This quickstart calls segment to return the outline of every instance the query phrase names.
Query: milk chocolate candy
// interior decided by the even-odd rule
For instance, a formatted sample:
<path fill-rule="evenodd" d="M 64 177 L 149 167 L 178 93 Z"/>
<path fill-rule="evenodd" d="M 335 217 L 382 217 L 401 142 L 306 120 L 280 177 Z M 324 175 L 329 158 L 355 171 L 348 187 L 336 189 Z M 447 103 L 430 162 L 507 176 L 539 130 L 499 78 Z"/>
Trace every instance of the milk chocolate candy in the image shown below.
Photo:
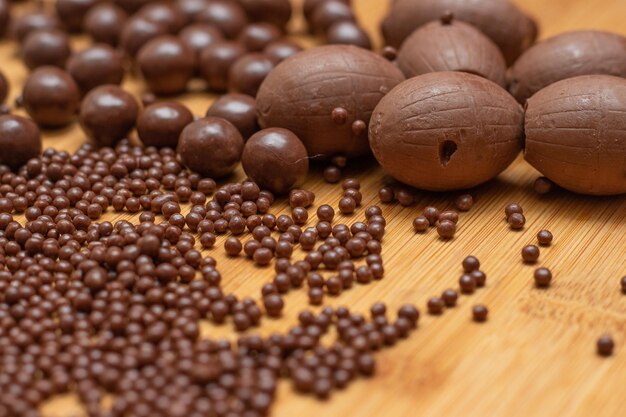
<path fill-rule="evenodd" d="M 546 86 L 563 79 L 584 75 L 601 74 L 626 77 L 626 37 L 616 33 L 588 30 L 563 33 L 550 38 L 535 45 L 524 53 L 515 63 L 511 70 L 511 81 L 509 90 L 520 103 L 524 103 L 529 97 Z"/>
<path fill-rule="evenodd" d="M 442 71 L 458 71 L 472 73 L 488 79 L 503 87 L 506 85 L 506 63 L 498 47 L 486 36 L 473 26 L 457 20 L 448 20 L 442 19 L 428 23 L 415 30 L 403 43 L 398 53 L 397 64 L 407 78 L 431 72 Z"/>
<path fill-rule="evenodd" d="M 456 19 L 469 23 L 476 27 L 489 37 L 501 50 L 508 65 L 512 64 L 521 53 L 533 44 L 538 34 L 537 24 L 510 0 L 397 0 L 393 5 L 388 16 L 384 20 L 382 24 L 383 35 L 388 45 L 399 47 L 406 38 L 417 28 L 428 22 L 441 18 L 445 13 L 452 13 Z"/>
<path fill-rule="evenodd" d="M 374 111 L 370 125 L 370 144 L 375 157 L 386 171 L 397 180 L 421 189 L 439 191 L 470 188 L 492 179 L 510 165 L 520 151 L 523 138 L 523 109 L 505 90 L 489 80 L 472 74 L 457 72 L 436 72 L 418 76 L 401 83 L 382 99 Z"/>
<path fill-rule="evenodd" d="M 578 193 L 594 195 L 614 195 L 626 193 L 626 109 L 626 79 L 607 75 L 586 75 L 556 82 L 538 92 L 527 101 L 525 125 L 526 137 L 525 159 L 549 179 L 564 188 Z"/>
<path fill-rule="evenodd" d="M 257 95 L 257 107 L 259 114 L 259 122 L 262 128 L 282 127 L 290 130 L 302 140 L 310 156 L 319 155 L 330 157 L 334 155 L 358 156 L 368 152 L 367 127 L 372 111 L 384 95 L 404 79 L 399 69 L 381 56 L 361 48 L 345 45 L 333 45 L 313 48 L 299 53 L 280 63 L 263 82 Z"/>

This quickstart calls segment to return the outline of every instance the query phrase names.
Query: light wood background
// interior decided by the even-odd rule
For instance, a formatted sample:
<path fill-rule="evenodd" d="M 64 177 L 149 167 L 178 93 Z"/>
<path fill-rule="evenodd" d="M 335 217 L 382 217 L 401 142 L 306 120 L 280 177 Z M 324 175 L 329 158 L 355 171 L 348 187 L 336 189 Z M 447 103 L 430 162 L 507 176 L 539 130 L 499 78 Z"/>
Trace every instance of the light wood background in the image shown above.
<path fill-rule="evenodd" d="M 462 214 L 457 235 L 452 242 L 440 242 L 434 230 L 424 235 L 413 234 L 410 221 L 431 203 L 442 209 L 452 207 L 454 195 L 421 194 L 415 207 L 384 206 L 388 227 L 384 241 L 385 279 L 367 286 L 358 286 L 338 297 L 325 299 L 328 305 L 345 305 L 364 312 L 376 301 L 385 301 L 393 310 L 403 303 L 417 303 L 423 311 L 427 298 L 457 285 L 461 260 L 470 253 L 479 257 L 488 276 L 487 286 L 471 297 L 462 297 L 457 308 L 448 309 L 442 317 L 422 316 L 419 329 L 407 340 L 377 355 L 378 374 L 370 380 L 361 380 L 324 402 L 293 394 L 290 385 L 282 382 L 272 415 L 281 417 L 338 416 L 543 416 L 614 417 L 626 415 L 626 296 L 619 291 L 619 279 L 626 274 L 626 197 L 590 198 L 559 191 L 543 197 L 532 192 L 532 183 L 538 174 L 520 159 L 497 179 L 473 192 L 476 202 L 471 212 Z M 538 18 L 543 38 L 570 29 L 593 28 L 625 32 L 626 0 L 519 0 L 521 6 Z M 226 291 L 257 297 L 262 284 L 273 277 L 272 268 L 259 270 L 248 261 L 228 259 L 223 255 L 222 238 L 211 254 L 218 259 Z M 536 242 L 535 234 L 542 228 L 549 228 L 556 237 L 553 246 L 543 249 L 538 264 L 551 268 L 555 278 L 549 290 L 534 289 L 532 277 L 534 267 L 522 264 L 520 254 L 522 246 Z M 15 57 L 16 45 L 3 41 L 0 45 L 0 67 L 12 83 L 11 99 L 17 95 L 28 72 Z M 284 319 L 264 321 L 260 333 L 284 330 L 295 323 L 297 313 L 308 304 L 304 290 L 287 295 Z M 381 0 L 353 0 L 361 22 L 375 37 L 379 46 L 378 26 L 389 4 Z M 363 182 L 364 206 L 378 203 L 376 192 L 385 177 L 380 169 L 360 166 L 347 171 Z M 45 132 L 45 145 L 74 151 L 84 140 L 80 128 L 76 125 L 61 130 Z M 319 171 L 312 172 L 306 186 L 317 194 L 316 204 L 329 203 L 336 206 L 341 194 L 339 187 L 323 183 Z M 45 416 L 65 417 L 83 414 L 71 396 L 54 399 L 44 406 Z M 523 231 L 511 232 L 504 221 L 503 208 L 508 201 L 522 204 L 528 221 Z M 201 91 L 179 98 L 197 114 L 203 114 L 214 97 Z M 612 333 L 617 345 L 614 357 L 602 358 L 595 355 L 595 340 L 604 333 Z M 487 323 L 472 323 L 470 307 L 478 302 L 488 305 L 491 314 Z M 230 326 L 203 326 L 205 336 L 234 336 Z M 127 78 L 124 87 L 139 94 L 144 88 L 140 80 Z M 363 219 L 363 209 L 343 221 L 353 222 Z M 301 32 L 301 20 L 296 17 L 293 28 Z M 86 39 L 76 39 L 77 49 L 86 44 Z M 113 220 L 119 217 L 108 213 L 105 218 Z M 315 222 L 313 207 L 310 224 Z"/>

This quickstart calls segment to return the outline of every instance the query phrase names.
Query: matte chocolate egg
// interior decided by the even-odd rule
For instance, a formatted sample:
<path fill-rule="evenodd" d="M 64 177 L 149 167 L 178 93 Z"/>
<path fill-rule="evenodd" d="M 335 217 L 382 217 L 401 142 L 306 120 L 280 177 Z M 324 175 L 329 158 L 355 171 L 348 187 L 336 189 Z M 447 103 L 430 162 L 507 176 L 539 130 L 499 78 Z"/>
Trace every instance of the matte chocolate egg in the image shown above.
<path fill-rule="evenodd" d="M 205 23 L 212 24 L 216 26 L 221 30 L 225 37 L 232 39 L 236 38 L 246 25 L 248 21 L 246 14 L 242 7 L 235 2 L 220 0 L 214 0 L 207 4 L 205 8 L 195 15 L 195 21 Z"/>
<path fill-rule="evenodd" d="M 287 129 L 277 128 L 263 129 L 256 133 L 247 141 L 243 151 L 242 164 L 246 174 L 263 188 L 278 194 L 283 194 L 304 181 L 308 172 L 308 158 L 306 149 L 297 136 Z"/>
<path fill-rule="evenodd" d="M 96 5 L 89 10 L 84 19 L 83 26 L 85 32 L 90 35 L 95 42 L 100 42 L 115 46 L 119 43 L 122 30 L 126 23 L 128 17 L 125 11 L 114 4 L 108 3 L 102 3 Z"/>
<path fill-rule="evenodd" d="M 291 17 L 292 11 L 291 1 L 287 0 L 237 0 L 239 4 L 243 7 L 250 19 L 255 22 L 268 22 L 284 30 Z"/>
<path fill-rule="evenodd" d="M 176 102 L 160 102 L 151 105 L 144 109 L 139 116 L 137 122 L 137 133 L 142 142 L 147 146 L 154 146 L 158 148 L 165 147 L 176 148 L 181 132 L 187 125 L 193 121 L 193 115 L 186 106 Z"/>
<path fill-rule="evenodd" d="M 77 32 L 81 31 L 85 15 L 93 6 L 97 4 L 99 0 L 57 0 L 55 3 L 55 7 L 57 15 L 67 29 L 73 32 Z"/>
<path fill-rule="evenodd" d="M 15 170 L 25 164 L 29 159 L 37 157 L 41 153 L 42 143 L 39 130 L 36 124 L 29 119 L 15 115 L 2 115 L 0 118 L 0 165 L 6 165 Z"/>
<path fill-rule="evenodd" d="M 415 30 L 403 43 L 397 54 L 397 64 L 407 78 L 431 72 L 442 71 L 458 71 L 476 74 L 488 79 L 503 87 L 506 87 L 506 63 L 499 49 L 490 39 L 477 29 L 470 25 L 457 20 L 449 20 L 444 18 L 424 25 Z"/>
<path fill-rule="evenodd" d="M 80 94 L 78 86 L 70 75 L 65 71 L 56 67 L 44 66 L 33 71 L 24 84 L 22 95 L 23 104 L 26 111 L 39 126 L 55 128 L 65 126 L 74 120 L 80 104 Z"/>
<path fill-rule="evenodd" d="M 124 76 L 124 69 L 121 54 L 110 46 L 106 44 L 97 44 L 72 55 L 68 61 L 67 65 L 67 69 L 78 85 L 83 95 L 97 86 L 108 84 L 120 84 Z"/>
<path fill-rule="evenodd" d="M 38 67 L 49 65 L 64 68 L 67 60 L 72 53 L 69 38 L 65 32 L 57 29 L 41 29 L 30 32 L 23 42 L 21 52 L 23 61 L 28 68 L 32 70 Z"/>
<path fill-rule="evenodd" d="M 153 93 L 167 95 L 181 93 L 186 89 L 187 84 L 191 79 L 194 73 L 195 63 L 195 58 L 194 51 L 181 40 L 177 37 L 169 35 L 164 35 L 150 41 L 142 47 L 137 56 L 137 61 L 142 74 L 149 88 Z"/>
<path fill-rule="evenodd" d="M 443 191 L 470 188 L 492 179 L 509 166 L 518 154 L 522 146 L 524 113 L 520 105 L 503 88 L 488 80 L 472 74 L 457 72 L 434 72 L 414 77 L 400 84 L 382 99 L 374 111 L 370 124 L 370 144 L 375 157 L 386 171 L 399 181 L 421 189 L 436 191 Z"/>
<path fill-rule="evenodd" d="M 61 22 L 54 16 L 41 12 L 31 12 L 12 19 L 10 31 L 13 37 L 21 43 L 31 31 L 43 29 L 61 29 Z"/>
<path fill-rule="evenodd" d="M 206 116 L 220 117 L 225 119 L 232 123 L 239 131 L 244 139 L 247 139 L 258 130 L 256 103 L 254 97 L 243 94 L 233 93 L 231 94 L 226 94 L 216 99 L 207 111 Z"/>
<path fill-rule="evenodd" d="M 626 77 L 626 39 L 623 35 L 607 32 L 587 30 L 567 32 L 547 39 L 535 45 L 528 50 L 515 62 L 510 72 L 511 81 L 509 90 L 521 104 L 528 98 L 541 89 L 557 81 L 564 79 L 582 75 L 601 74 Z"/>
<path fill-rule="evenodd" d="M 526 138 L 525 159 L 549 179 L 564 188 L 578 193 L 596 195 L 613 195 L 626 193 L 626 99 L 626 79 L 607 75 L 586 75 L 558 81 L 539 91 L 527 100 L 525 126 Z"/>
<path fill-rule="evenodd" d="M 399 69 L 381 56 L 365 49 L 346 45 L 332 45 L 313 48 L 299 53 L 280 63 L 263 82 L 257 95 L 257 106 L 261 128 L 282 127 L 290 130 L 300 138 L 311 156 L 322 155 L 329 157 L 339 154 L 356 156 L 368 153 L 367 128 L 371 113 L 383 96 L 404 79 Z"/>
<path fill-rule="evenodd" d="M 390 45 L 397 48 L 417 28 L 428 22 L 439 19 L 445 14 L 451 12 L 455 18 L 473 25 L 489 37 L 501 50 L 508 65 L 512 64 L 521 53 L 533 44 L 538 34 L 537 24 L 510 0 L 418 0 L 396 0 L 392 6 L 389 14 L 382 23 L 382 29 L 385 40 Z"/>

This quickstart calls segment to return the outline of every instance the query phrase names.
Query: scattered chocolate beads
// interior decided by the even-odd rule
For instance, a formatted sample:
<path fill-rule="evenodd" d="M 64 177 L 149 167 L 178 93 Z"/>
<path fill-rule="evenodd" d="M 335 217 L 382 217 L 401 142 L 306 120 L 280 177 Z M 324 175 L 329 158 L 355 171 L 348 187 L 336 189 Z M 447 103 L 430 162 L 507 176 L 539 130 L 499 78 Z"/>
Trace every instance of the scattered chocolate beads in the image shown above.
<path fill-rule="evenodd" d="M 552 275 L 551 271 L 547 268 L 543 267 L 538 267 L 534 273 L 534 277 L 535 283 L 537 287 L 549 287 L 551 283 L 552 279 Z"/>
<path fill-rule="evenodd" d="M 537 237 L 539 244 L 543 246 L 550 246 L 552 242 L 553 238 L 553 237 L 552 233 L 548 230 L 545 230 L 545 229 L 538 232 Z"/>
<path fill-rule="evenodd" d="M 598 355 L 605 357 L 611 356 L 613 354 L 614 346 L 615 345 L 613 339 L 610 335 L 603 335 L 598 339 L 596 344 L 596 348 Z"/>
<path fill-rule="evenodd" d="M 487 307 L 481 304 L 479 304 L 472 307 L 472 317 L 475 322 L 483 322 L 487 321 L 488 315 L 489 312 Z"/>
<path fill-rule="evenodd" d="M 534 245 L 528 245 L 524 247 L 523 247 L 521 252 L 522 258 L 525 263 L 534 263 L 538 260 L 540 253 L 540 251 L 538 247 Z"/>

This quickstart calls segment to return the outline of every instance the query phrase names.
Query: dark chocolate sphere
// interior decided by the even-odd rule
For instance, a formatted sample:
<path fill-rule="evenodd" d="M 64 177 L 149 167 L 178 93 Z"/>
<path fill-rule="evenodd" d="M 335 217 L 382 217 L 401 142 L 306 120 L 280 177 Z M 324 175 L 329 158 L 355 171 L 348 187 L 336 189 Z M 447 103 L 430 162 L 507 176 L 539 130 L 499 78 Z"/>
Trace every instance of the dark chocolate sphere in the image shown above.
<path fill-rule="evenodd" d="M 182 29 L 186 22 L 184 14 L 170 2 L 162 1 L 158 1 L 156 2 L 152 2 L 147 4 L 137 11 L 136 16 L 141 17 L 153 22 L 158 23 L 166 27 L 168 32 L 172 34 L 176 34 Z"/>
<path fill-rule="evenodd" d="M 41 29 L 61 29 L 61 24 L 56 17 L 42 12 L 31 12 L 18 17 L 12 20 L 10 32 L 17 41 L 21 43 L 30 32 Z"/>
<path fill-rule="evenodd" d="M 354 22 L 356 19 L 351 7 L 343 1 L 339 0 L 328 0 L 316 6 L 311 18 L 311 25 L 313 30 L 322 33 L 326 33 L 329 28 L 335 23 L 343 21 L 350 21 Z"/>
<path fill-rule="evenodd" d="M 56 67 L 47 66 L 39 68 L 32 72 L 25 82 L 22 94 L 24 108 L 31 117 L 39 126 L 55 128 L 65 126 L 74 120 L 80 104 L 80 94 L 78 86 L 70 75 L 65 71 Z"/>
<path fill-rule="evenodd" d="M 101 3 L 91 8 L 84 18 L 83 28 L 86 33 L 90 35 L 95 42 L 100 42 L 115 46 L 119 43 L 122 30 L 126 23 L 128 17 L 125 11 L 116 5 L 109 3 Z"/>
<path fill-rule="evenodd" d="M 140 49 L 150 41 L 160 36 L 167 34 L 167 28 L 161 24 L 153 22 L 141 17 L 133 17 L 126 22 L 121 32 L 120 39 L 120 44 L 124 51 L 132 58 L 136 57 Z"/>
<path fill-rule="evenodd" d="M 197 14 L 208 6 L 209 0 L 177 0 L 175 5 L 185 18 L 187 24 L 188 24 L 194 21 Z"/>
<path fill-rule="evenodd" d="M 274 60 L 277 64 L 303 50 L 301 46 L 294 42 L 289 40 L 278 40 L 268 45 L 264 50 L 264 54 L 268 56 Z"/>
<path fill-rule="evenodd" d="M 177 150 L 181 160 L 189 169 L 204 176 L 213 177 L 223 177 L 233 172 L 241 158 L 244 145 L 244 141 L 237 128 L 225 119 L 214 117 L 206 117 L 193 122 L 186 127 L 181 133 Z"/>
<path fill-rule="evenodd" d="M 275 64 L 273 59 L 261 53 L 249 53 L 237 60 L 230 69 L 228 78 L 229 82 L 229 91 L 234 92 L 238 92 L 252 96 L 256 96 L 260 86 L 263 81 L 274 68 Z"/>
<path fill-rule="evenodd" d="M 8 95 L 9 91 L 9 83 L 6 77 L 2 71 L 0 71 L 0 104 L 4 103 Z"/>
<path fill-rule="evenodd" d="M 197 23 L 186 26 L 178 35 L 182 42 L 194 51 L 195 61 L 195 67 L 196 71 L 199 71 L 200 65 L 200 55 L 203 50 L 209 46 L 223 40 L 223 36 L 220 30 L 216 27 L 212 25 L 203 23 Z"/>
<path fill-rule="evenodd" d="M 112 146 L 120 140 L 125 138 L 135 125 L 139 108 L 135 99 L 132 95 L 116 85 L 104 85 L 91 90 L 83 99 L 80 110 L 80 122 L 85 134 L 100 146 Z"/>
<path fill-rule="evenodd" d="M 268 22 L 283 30 L 284 30 L 291 17 L 292 11 L 291 1 L 287 0 L 237 0 L 240 5 L 244 8 L 248 16 L 252 21 L 259 22 Z"/>
<path fill-rule="evenodd" d="M 246 48 L 250 52 L 257 52 L 262 51 L 265 47 L 281 38 L 283 34 L 277 27 L 269 23 L 261 22 L 259 23 L 253 23 L 245 27 L 241 32 L 238 39 Z"/>
<path fill-rule="evenodd" d="M 115 84 L 119 85 L 122 81 L 124 76 L 124 69 L 121 54 L 110 46 L 106 44 L 96 44 L 71 56 L 67 64 L 67 69 L 78 85 L 82 93 L 84 94 L 96 87 L 107 84 Z"/>
<path fill-rule="evenodd" d="M 137 56 L 137 61 L 140 69 L 149 88 L 153 93 L 167 95 L 176 94 L 185 91 L 187 84 L 191 79 L 194 73 L 194 68 L 195 60 L 194 51 L 190 48 L 177 37 L 169 35 L 164 35 L 150 41 L 142 47 Z"/>
<path fill-rule="evenodd" d="M 146 107 L 139 116 L 137 122 L 137 133 L 142 142 L 147 146 L 176 148 L 182 130 L 195 119 L 187 107 L 177 102 L 159 102 Z"/>
<path fill-rule="evenodd" d="M 244 94 L 233 93 L 221 96 L 214 102 L 207 111 L 206 116 L 211 116 L 224 118 L 233 124 L 239 131 L 244 139 L 248 139 L 253 134 L 259 130 L 256 111 L 256 103 L 255 98 Z"/>
<path fill-rule="evenodd" d="M 38 67 L 49 65 L 64 68 L 67 60 L 72 53 L 69 38 L 65 32 L 57 29 L 43 29 L 39 30 L 31 31 L 25 39 L 22 45 L 21 53 L 23 61 L 28 68 L 32 70 Z"/>
<path fill-rule="evenodd" d="M 283 194 L 303 182 L 307 175 L 309 166 L 306 148 L 295 134 L 287 129 L 277 128 L 270 128 L 255 133 L 246 143 L 242 157 L 242 163 L 244 170 L 249 177 L 263 188 L 279 194 Z"/>
<path fill-rule="evenodd" d="M 209 89 L 216 91 L 225 91 L 228 87 L 228 81 L 229 71 L 234 62 L 236 61 L 246 53 L 245 48 L 239 42 L 229 41 L 218 42 L 204 49 L 200 55 L 200 72 L 203 79 L 207 81 Z"/>
<path fill-rule="evenodd" d="M 80 32 L 82 29 L 84 19 L 87 13 L 93 6 L 97 4 L 99 0 L 56 0 L 55 7 L 57 15 L 67 29 L 73 32 Z"/>
<path fill-rule="evenodd" d="M 201 22 L 215 25 L 221 30 L 225 37 L 232 39 L 236 38 L 248 22 L 245 12 L 241 6 L 235 2 L 223 0 L 213 0 L 206 7 L 196 14 L 195 19 L 196 22 Z"/>
<path fill-rule="evenodd" d="M 36 157 L 41 153 L 42 143 L 39 130 L 36 124 L 29 119 L 15 115 L 4 115 L 0 117 L 0 164 L 8 166 L 14 170 L 16 170 L 23 165 L 30 159 Z"/>
<path fill-rule="evenodd" d="M 353 21 L 340 21 L 331 25 L 326 33 L 326 43 L 331 44 L 345 44 L 352 45 L 368 49 L 372 48 L 371 40 L 366 31 Z"/>

